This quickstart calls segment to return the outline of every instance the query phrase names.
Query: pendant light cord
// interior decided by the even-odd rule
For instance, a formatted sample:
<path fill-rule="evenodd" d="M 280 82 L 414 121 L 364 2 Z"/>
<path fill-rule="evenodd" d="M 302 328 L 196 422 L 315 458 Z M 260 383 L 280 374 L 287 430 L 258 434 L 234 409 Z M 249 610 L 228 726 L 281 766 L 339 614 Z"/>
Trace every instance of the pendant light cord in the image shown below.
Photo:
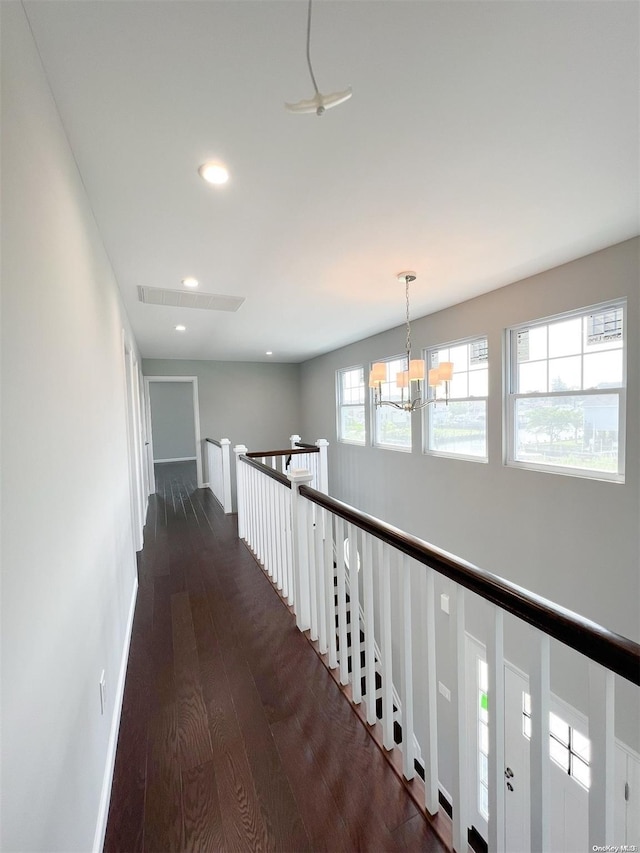
<path fill-rule="evenodd" d="M 410 314 L 409 303 L 409 275 L 405 279 L 406 312 L 406 325 L 407 329 L 406 336 L 406 346 L 408 363 L 410 359 L 411 345 Z M 409 369 L 409 363 L 406 368 Z"/>
<path fill-rule="evenodd" d="M 308 66 L 315 92 L 318 96 L 319 91 L 312 67 L 310 55 L 311 20 L 312 6 L 312 0 L 309 0 L 308 7 L 307 37 L 306 52 Z"/>

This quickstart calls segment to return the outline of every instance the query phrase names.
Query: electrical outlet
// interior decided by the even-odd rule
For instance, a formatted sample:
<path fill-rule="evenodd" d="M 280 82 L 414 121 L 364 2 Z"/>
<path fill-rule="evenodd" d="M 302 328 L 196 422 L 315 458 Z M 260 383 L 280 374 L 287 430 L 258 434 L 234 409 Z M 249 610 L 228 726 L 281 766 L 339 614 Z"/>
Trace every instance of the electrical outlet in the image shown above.
<path fill-rule="evenodd" d="M 100 701 L 100 705 L 101 715 L 104 715 L 106 706 L 106 677 L 105 672 L 103 669 L 99 681 Z"/>
<path fill-rule="evenodd" d="M 439 693 L 448 701 L 451 701 L 451 695 L 450 691 L 442 682 L 438 682 Z"/>
<path fill-rule="evenodd" d="M 440 597 L 440 602 L 441 610 L 447 614 L 450 612 L 449 607 L 449 596 L 443 593 Z"/>

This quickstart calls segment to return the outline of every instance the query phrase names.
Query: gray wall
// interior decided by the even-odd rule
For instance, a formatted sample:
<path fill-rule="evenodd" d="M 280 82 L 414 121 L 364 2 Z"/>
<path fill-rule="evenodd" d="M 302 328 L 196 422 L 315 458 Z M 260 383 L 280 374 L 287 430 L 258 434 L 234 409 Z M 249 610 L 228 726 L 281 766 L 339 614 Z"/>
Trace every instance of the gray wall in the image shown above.
<path fill-rule="evenodd" d="M 122 331 L 131 340 L 119 293 L 20 3 L 2 3 L 2 600 L 2 671 L 1 848 L 5 851 L 88 851 L 100 844 L 98 815 L 103 792 L 108 798 L 108 760 L 115 743 L 117 715 L 115 704 L 137 578 L 130 511 Z M 107 686 L 105 715 L 100 713 L 99 678 L 104 668 Z"/>
<path fill-rule="evenodd" d="M 198 382 L 201 446 L 199 452 L 203 461 L 203 478 L 208 483 L 207 461 L 203 446 L 206 438 L 229 438 L 233 446 L 244 443 L 250 451 L 285 448 L 289 446 L 289 436 L 300 431 L 300 409 L 299 366 L 291 364 L 176 360 L 143 359 L 143 372 L 145 376 L 167 376 L 172 375 L 197 376 Z M 232 452 L 232 488 L 235 502 L 235 460 Z"/>
<path fill-rule="evenodd" d="M 193 400 L 193 384 L 189 382 L 150 382 L 149 387 L 152 427 L 153 452 L 154 462 L 170 459 L 195 458 L 196 454 Z"/>
<path fill-rule="evenodd" d="M 412 333 L 415 350 L 486 333 L 490 353 L 489 464 L 427 456 L 421 452 L 421 416 L 414 414 L 412 454 L 336 442 L 335 370 L 361 364 L 404 351 L 404 328 L 396 328 L 302 364 L 302 428 L 306 434 L 330 439 L 330 490 L 333 495 L 417 535 L 476 564 L 589 617 L 626 636 L 640 641 L 640 575 L 639 532 L 640 521 L 639 434 L 640 358 L 639 239 L 634 239 L 413 322 Z M 619 484 L 507 467 L 503 463 L 502 406 L 504 329 L 509 326 L 619 297 L 628 297 L 627 348 L 628 381 L 626 483 Z M 583 662 L 555 648 L 553 683 L 566 700 L 584 711 L 586 692 Z M 638 694 L 618 685 L 618 733 L 629 745 L 639 746 Z M 524 632 L 510 625 L 508 658 L 528 671 L 529 640 Z M 452 681 L 452 662 L 447 663 L 446 616 L 438 613 L 442 670 L 439 675 L 447 685 Z M 479 603 L 473 604 L 471 622 L 481 641 L 485 631 Z M 439 696 L 441 717 L 446 726 L 448 704 Z M 448 583 L 440 582 L 438 592 L 446 590 Z"/>

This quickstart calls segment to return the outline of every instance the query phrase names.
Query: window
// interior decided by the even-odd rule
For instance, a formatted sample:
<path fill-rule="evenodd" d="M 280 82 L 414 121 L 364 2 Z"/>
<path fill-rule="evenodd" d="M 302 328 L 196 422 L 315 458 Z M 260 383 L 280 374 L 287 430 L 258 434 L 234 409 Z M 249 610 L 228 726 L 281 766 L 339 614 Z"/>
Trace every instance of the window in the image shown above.
<path fill-rule="evenodd" d="M 472 341 L 453 344 L 427 351 L 427 362 L 429 369 L 435 368 L 442 362 L 453 362 L 453 377 L 450 383 L 448 404 L 438 402 L 425 408 L 426 426 L 425 430 L 426 442 L 425 451 L 432 453 L 487 462 L 487 408 L 488 386 L 488 340 L 484 337 Z M 444 392 L 438 387 L 437 396 L 442 396 Z M 428 392 L 433 395 L 433 388 Z"/>
<path fill-rule="evenodd" d="M 375 445 L 380 447 L 404 450 L 411 450 L 411 413 L 390 406 L 380 406 L 375 409 Z M 408 369 L 406 356 L 380 360 L 387 366 L 387 372 L 386 381 L 381 382 L 382 399 L 397 402 L 407 399 L 407 390 L 397 386 L 397 375 Z"/>
<path fill-rule="evenodd" d="M 623 435 L 625 394 L 624 303 L 616 303 L 510 329 L 510 395 L 508 463 L 520 466 L 620 481 L 624 481 L 624 444 Z"/>
<path fill-rule="evenodd" d="M 590 786 L 590 740 L 551 711 L 549 717 L 550 747 L 550 757 L 563 771 L 574 778 L 584 787 L 588 790 Z M 531 702 L 529 694 L 523 692 L 523 734 L 527 739 L 531 739 Z"/>
<path fill-rule="evenodd" d="M 364 445 L 366 441 L 364 367 L 356 367 L 337 371 L 338 440 L 342 441 Z"/>

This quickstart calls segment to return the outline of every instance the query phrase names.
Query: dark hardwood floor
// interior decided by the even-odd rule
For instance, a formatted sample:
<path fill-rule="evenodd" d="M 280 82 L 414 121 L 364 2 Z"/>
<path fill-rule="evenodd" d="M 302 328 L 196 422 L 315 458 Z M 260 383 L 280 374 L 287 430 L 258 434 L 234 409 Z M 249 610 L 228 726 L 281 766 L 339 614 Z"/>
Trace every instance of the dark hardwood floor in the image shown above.
<path fill-rule="evenodd" d="M 226 517 L 209 491 L 196 489 L 195 463 L 167 463 L 156 466 L 157 494 L 151 497 L 143 550 L 139 559 L 139 588 L 127 674 L 105 847 L 107 853 L 190 851 L 438 851 L 444 850 L 304 636 L 296 630 L 294 619 L 244 545 L 237 538 L 235 516 Z"/>

